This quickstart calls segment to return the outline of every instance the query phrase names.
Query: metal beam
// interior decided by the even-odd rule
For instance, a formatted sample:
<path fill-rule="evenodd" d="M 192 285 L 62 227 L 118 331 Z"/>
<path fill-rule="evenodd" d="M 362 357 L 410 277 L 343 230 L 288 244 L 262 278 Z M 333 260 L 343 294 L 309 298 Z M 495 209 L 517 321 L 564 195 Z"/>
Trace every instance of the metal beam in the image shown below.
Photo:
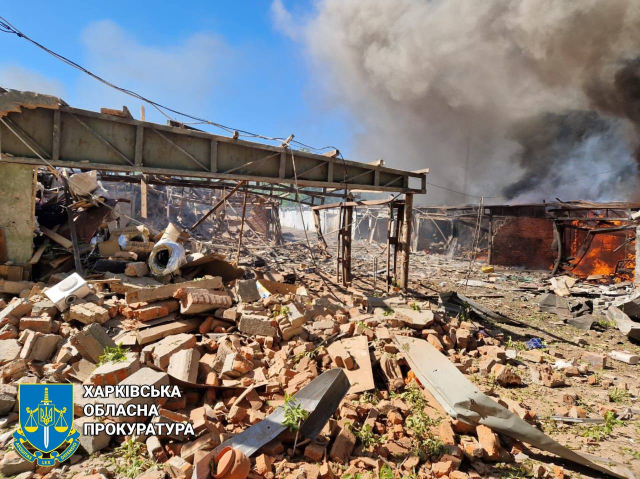
<path fill-rule="evenodd" d="M 0 118 L 9 120 L 24 132 L 24 140 L 37 147 L 38 156 L 0 123 L 2 161 L 35 165 L 49 164 L 56 167 L 81 168 L 108 171 L 229 180 L 294 185 L 296 181 L 289 148 L 256 143 L 212 134 L 178 126 L 164 125 L 72 108 L 56 98 L 32 93 L 10 90 L 0 94 Z M 297 181 L 298 187 L 345 188 L 372 191 L 404 193 L 424 193 L 424 174 L 345 160 L 301 151 L 294 151 L 296 164 L 302 172 Z M 409 188 L 409 181 L 412 177 L 420 181 L 421 188 Z"/>

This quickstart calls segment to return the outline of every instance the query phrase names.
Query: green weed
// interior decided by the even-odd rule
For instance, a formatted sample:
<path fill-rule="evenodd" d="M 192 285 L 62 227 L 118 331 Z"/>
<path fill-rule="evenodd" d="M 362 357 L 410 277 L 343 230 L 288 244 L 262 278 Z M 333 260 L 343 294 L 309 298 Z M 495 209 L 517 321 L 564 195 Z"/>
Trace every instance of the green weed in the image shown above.
<path fill-rule="evenodd" d="M 115 449 L 115 455 L 118 459 L 112 458 L 115 468 L 116 477 L 123 477 L 133 479 L 155 466 L 155 463 L 146 457 L 146 448 L 142 443 L 138 442 L 132 438 L 121 444 L 120 448 Z"/>
<path fill-rule="evenodd" d="M 608 410 L 604 417 L 606 423 L 595 425 L 586 430 L 582 435 L 583 437 L 592 438 L 596 441 L 599 441 L 611 435 L 613 431 L 615 426 L 623 424 L 620 420 L 616 419 L 614 413 Z"/>
<path fill-rule="evenodd" d="M 293 450 L 295 451 L 297 444 L 299 430 L 303 422 L 308 418 L 309 414 L 295 398 L 291 395 L 285 394 L 284 414 L 284 418 L 282 422 L 282 426 L 288 427 L 290 431 L 296 431 L 296 436 Z"/>
<path fill-rule="evenodd" d="M 609 393 L 609 398 L 610 402 L 619 403 L 623 403 L 630 399 L 631 395 L 627 390 L 615 388 Z"/>
<path fill-rule="evenodd" d="M 365 423 L 360 429 L 356 429 L 354 425 L 351 425 L 351 429 L 356 437 L 361 443 L 366 450 L 370 450 L 376 446 L 382 444 L 384 441 L 384 437 L 378 434 L 374 433 L 371 425 Z"/>
<path fill-rule="evenodd" d="M 98 365 L 109 363 L 115 363 L 122 362 L 126 360 L 126 354 L 130 351 L 126 348 L 122 348 L 122 344 L 118 344 L 115 348 L 110 347 L 106 347 L 103 354 L 99 358 Z"/>

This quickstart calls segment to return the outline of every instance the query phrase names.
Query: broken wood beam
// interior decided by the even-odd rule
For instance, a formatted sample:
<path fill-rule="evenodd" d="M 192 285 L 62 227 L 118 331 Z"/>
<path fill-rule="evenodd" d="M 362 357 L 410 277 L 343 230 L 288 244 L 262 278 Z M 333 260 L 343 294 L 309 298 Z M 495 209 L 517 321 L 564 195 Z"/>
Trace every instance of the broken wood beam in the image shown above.
<path fill-rule="evenodd" d="M 39 227 L 41 232 L 50 239 L 64 248 L 70 251 L 73 247 L 73 243 L 69 240 L 60 235 L 53 231 L 41 225 Z"/>

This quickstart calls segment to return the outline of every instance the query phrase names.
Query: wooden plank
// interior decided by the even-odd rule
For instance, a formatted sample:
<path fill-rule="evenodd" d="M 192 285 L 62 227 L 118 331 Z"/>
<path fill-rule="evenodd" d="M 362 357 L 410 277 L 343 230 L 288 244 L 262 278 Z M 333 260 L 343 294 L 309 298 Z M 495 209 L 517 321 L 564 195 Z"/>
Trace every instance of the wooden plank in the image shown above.
<path fill-rule="evenodd" d="M 41 225 L 40 230 L 43 234 L 58 244 L 68 250 L 72 249 L 73 245 L 72 241 L 67 239 L 53 231 Z"/>
<path fill-rule="evenodd" d="M 56 268 L 58 267 L 67 261 L 73 258 L 73 255 L 65 255 L 56 258 L 49 262 L 49 266 Z"/>
<path fill-rule="evenodd" d="M 202 322 L 202 319 L 196 318 L 189 318 L 162 325 L 141 330 L 136 333 L 137 340 L 139 345 L 145 345 L 159 340 L 167 336 L 189 332 L 197 329 Z"/>
<path fill-rule="evenodd" d="M 189 229 L 189 231 L 193 231 L 197 227 L 219 208 L 241 187 L 246 184 L 246 181 L 241 181 L 228 193 L 210 210 L 201 218 L 193 225 Z M 246 192 L 245 194 L 245 200 L 246 198 Z"/>

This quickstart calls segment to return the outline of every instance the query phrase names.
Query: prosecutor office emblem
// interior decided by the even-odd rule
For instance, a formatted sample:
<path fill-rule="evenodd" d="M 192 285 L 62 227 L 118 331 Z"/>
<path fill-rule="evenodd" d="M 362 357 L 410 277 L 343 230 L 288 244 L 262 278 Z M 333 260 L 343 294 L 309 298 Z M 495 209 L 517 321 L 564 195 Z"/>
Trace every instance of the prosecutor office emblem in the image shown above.
<path fill-rule="evenodd" d="M 39 466 L 55 466 L 56 459 L 60 463 L 70 458 L 79 446 L 79 433 L 73 429 L 73 415 L 74 411 L 73 394 L 73 386 L 69 384 L 20 384 L 18 394 L 20 427 L 14 434 L 14 450 L 28 461 L 33 462 L 37 459 Z M 59 451 L 64 444 L 64 449 Z"/>

